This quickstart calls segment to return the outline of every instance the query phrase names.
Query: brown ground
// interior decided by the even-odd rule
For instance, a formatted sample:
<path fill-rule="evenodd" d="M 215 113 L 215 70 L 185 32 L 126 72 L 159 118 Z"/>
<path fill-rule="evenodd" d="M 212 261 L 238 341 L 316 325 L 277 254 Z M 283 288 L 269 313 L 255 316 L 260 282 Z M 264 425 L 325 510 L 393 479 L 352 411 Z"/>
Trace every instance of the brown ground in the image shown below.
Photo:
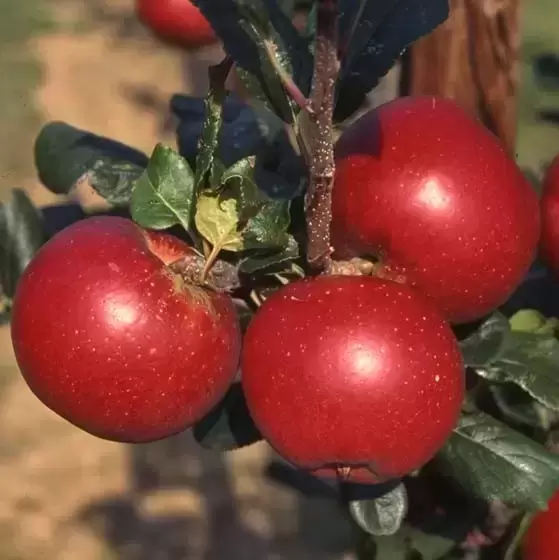
<path fill-rule="evenodd" d="M 225 456 L 199 450 L 188 434 L 156 444 L 132 447 L 109 443 L 89 436 L 61 420 L 36 400 L 19 377 L 11 348 L 8 329 L 0 330 L 0 556 L 1 560 L 188 560 L 337 559 L 348 558 L 349 530 L 332 500 L 307 499 L 267 479 L 263 474 L 271 456 L 265 443 Z M 38 38 L 31 47 L 44 65 L 45 77 L 35 101 L 45 120 L 59 119 L 150 151 L 157 137 L 172 143 L 172 136 L 160 132 L 164 117 L 145 106 L 164 104 L 171 93 L 184 90 L 203 92 L 205 83 L 188 79 L 188 70 L 194 68 L 194 75 L 203 77 L 207 60 L 216 60 L 220 53 L 208 52 L 195 59 L 182 60 L 178 52 L 162 48 L 140 32 L 138 38 L 120 40 L 115 37 L 115 25 L 96 26 L 78 34 L 58 33 Z M 25 183 L 36 203 L 50 203 L 56 200 L 30 177 Z M 59 0 L 59 16 L 65 20 L 84 16 Z M 116 10 L 131 7 L 133 0 L 104 0 Z M 88 193 L 79 194 L 88 205 L 96 202 Z"/>

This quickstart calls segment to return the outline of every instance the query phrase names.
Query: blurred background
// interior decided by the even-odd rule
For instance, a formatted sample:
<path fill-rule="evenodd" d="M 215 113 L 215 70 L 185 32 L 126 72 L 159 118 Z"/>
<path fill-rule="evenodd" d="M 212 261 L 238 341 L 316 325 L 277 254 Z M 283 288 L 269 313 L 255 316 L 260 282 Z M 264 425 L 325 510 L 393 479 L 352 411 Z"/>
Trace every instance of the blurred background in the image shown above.
<path fill-rule="evenodd" d="M 101 441 L 72 427 L 38 402 L 18 375 L 7 327 L 0 328 L 0 560 L 178 560 L 351 559 L 351 528 L 334 500 L 322 490 L 306 483 L 304 495 L 280 481 L 288 475 L 275 463 L 268 447 L 263 443 L 226 455 L 202 451 L 187 434 L 149 445 L 127 446 Z M 58 119 L 150 152 L 157 140 L 174 144 L 174 126 L 166 106 L 172 93 L 205 94 L 207 65 L 219 61 L 222 55 L 217 45 L 190 54 L 157 41 L 136 19 L 133 0 L 0 0 L 0 200 L 6 199 L 13 187 L 23 187 L 37 205 L 47 205 L 66 202 L 40 187 L 33 168 L 33 141 L 44 122 Z M 504 43 L 520 46 L 518 67 L 514 66 L 513 110 L 493 120 L 523 168 L 538 175 L 559 149 L 559 89 L 541 87 L 559 55 L 559 3 L 555 0 L 521 0 L 520 26 Z M 435 43 L 423 43 L 404 64 L 414 68 L 409 86 L 420 92 L 445 88 L 437 81 L 446 62 Z M 468 52 L 459 22 L 461 5 L 475 0 L 453 0 L 457 16 L 439 32 L 454 37 L 459 52 Z M 74 197 L 87 207 L 101 204 L 90 192 L 78 189 Z M 508 102 L 499 91 L 490 102 L 496 115 Z M 445 84 L 458 84 L 446 75 Z M 493 0 L 495 7 L 508 2 Z"/>

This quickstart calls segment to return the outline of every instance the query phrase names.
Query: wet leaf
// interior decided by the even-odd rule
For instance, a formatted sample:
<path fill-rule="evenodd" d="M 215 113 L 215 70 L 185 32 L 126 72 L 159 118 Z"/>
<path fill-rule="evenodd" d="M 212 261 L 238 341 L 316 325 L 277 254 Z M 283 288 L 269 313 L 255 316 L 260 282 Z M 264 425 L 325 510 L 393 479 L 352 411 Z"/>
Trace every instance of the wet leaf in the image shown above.
<path fill-rule="evenodd" d="M 290 240 L 288 233 L 290 221 L 290 215 L 289 211 L 290 205 L 289 201 L 269 199 L 260 206 L 258 213 L 249 219 L 246 225 L 243 229 L 244 243 L 245 249 L 284 248 L 289 244 Z"/>
<path fill-rule="evenodd" d="M 410 44 L 430 32 L 447 19 L 449 11 L 448 0 L 388 0 L 381 2 L 374 0 L 346 0 L 343 4 L 343 12 L 340 18 L 340 34 L 343 41 L 352 38 L 344 50 L 338 88 L 338 98 L 335 114 L 336 121 L 342 121 L 356 111 L 363 102 L 365 96 L 391 68 L 396 60 Z M 351 30 L 357 14 L 362 14 L 352 36 Z"/>
<path fill-rule="evenodd" d="M 9 315 L 10 304 L 15 292 L 18 280 L 24 270 L 33 257 L 47 239 L 44 228 L 42 216 L 22 189 L 14 189 L 10 199 L 0 205 L 0 316 L 6 319 Z"/>
<path fill-rule="evenodd" d="M 401 483 L 383 495 L 374 499 L 354 500 L 350 501 L 348 505 L 350 513 L 352 517 L 361 529 L 370 534 L 378 536 L 389 535 L 393 535 L 399 530 L 407 512 L 407 493 L 404 485 Z"/>
<path fill-rule="evenodd" d="M 559 457 L 550 453 L 543 446 L 484 413 L 476 411 L 469 413 L 463 413 L 457 426 L 447 443 L 437 456 L 437 464 L 442 471 L 451 476 L 468 492 L 484 500 L 499 500 L 525 510 L 545 509 L 550 498 L 559 487 Z"/>
<path fill-rule="evenodd" d="M 129 203 L 135 181 L 142 173 L 148 162 L 147 156 L 141 152 L 119 142 L 84 131 L 62 122 L 51 122 L 44 126 L 36 140 L 34 150 L 36 166 L 40 180 L 48 189 L 57 194 L 68 194 L 80 183 L 84 181 L 109 202 L 115 206 L 125 205 Z"/>
<path fill-rule="evenodd" d="M 186 231 L 190 231 L 194 201 L 194 175 L 187 161 L 169 147 L 158 144 L 155 148 L 145 171 L 138 180 L 133 192 L 131 204 L 131 216 L 141 226 L 153 229 L 166 229 L 175 225 L 181 225 Z"/>
<path fill-rule="evenodd" d="M 558 413 L 547 408 L 535 400 L 526 392 L 518 386 L 510 383 L 492 385 L 489 389 L 496 405 L 501 413 L 508 423 L 514 423 L 518 425 L 528 426 L 535 429 L 547 431 L 551 428 L 552 423 L 559 419 Z"/>
<path fill-rule="evenodd" d="M 222 107 L 227 94 L 225 87 L 225 83 L 232 66 L 232 62 L 227 59 L 215 66 L 210 66 L 209 73 L 209 77 L 210 85 L 208 94 L 205 100 L 205 115 L 200 138 L 198 145 L 198 151 L 196 161 L 195 184 L 194 189 L 196 194 L 203 190 L 208 175 L 211 171 L 214 159 L 217 154 L 217 149 L 223 120 L 222 113 Z"/>
<path fill-rule="evenodd" d="M 240 264 L 239 270 L 246 274 L 253 274 L 267 269 L 273 267 L 277 267 L 283 264 L 287 264 L 291 261 L 298 259 L 300 255 L 299 246 L 295 239 L 289 234 L 286 246 L 282 249 L 270 252 L 261 252 L 249 255 Z M 291 268 L 289 265 L 287 268 Z"/>
<path fill-rule="evenodd" d="M 553 410 L 559 410 L 559 340 L 552 334 L 547 334 L 513 331 L 508 336 L 505 346 L 499 355 L 484 366 L 475 368 L 478 374 L 495 383 L 513 383 L 519 386 L 535 399 Z"/>
<path fill-rule="evenodd" d="M 305 93 L 309 90 L 313 62 L 308 43 L 298 32 L 292 24 L 290 15 L 284 12 L 275 0 L 221 0 L 217 3 L 213 0 L 193 0 L 213 26 L 223 43 L 225 50 L 235 61 L 240 78 L 253 97 L 265 102 L 278 115 L 287 122 L 293 122 L 296 108 L 284 90 L 277 68 L 290 75 Z"/>
<path fill-rule="evenodd" d="M 511 330 L 509 320 L 503 314 L 496 312 L 489 317 L 479 326 L 475 332 L 460 342 L 460 346 L 465 364 L 473 368 L 480 367 L 485 365 L 498 357 L 503 351 L 506 345 L 506 342 Z"/>
<path fill-rule="evenodd" d="M 222 401 L 207 415 L 194 426 L 193 433 L 195 439 L 203 448 L 219 451 L 230 451 L 244 447 L 260 441 L 262 437 L 251 417 L 245 399 L 241 383 L 236 381 L 230 388 Z"/>

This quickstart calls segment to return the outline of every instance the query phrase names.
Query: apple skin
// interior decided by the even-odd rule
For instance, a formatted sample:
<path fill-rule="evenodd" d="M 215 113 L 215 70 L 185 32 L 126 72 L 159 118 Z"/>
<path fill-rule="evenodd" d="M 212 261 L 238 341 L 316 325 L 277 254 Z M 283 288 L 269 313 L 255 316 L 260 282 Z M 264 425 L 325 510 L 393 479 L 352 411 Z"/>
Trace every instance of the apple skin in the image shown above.
<path fill-rule="evenodd" d="M 336 168 L 333 196 L 333 244 L 339 257 L 374 256 L 380 258 L 387 275 L 402 278 L 434 300 L 448 320 L 454 323 L 465 323 L 481 318 L 505 302 L 525 276 L 535 256 L 539 237 L 539 204 L 537 195 L 516 164 L 507 155 L 495 136 L 451 100 L 426 96 L 399 98 L 365 114 L 341 135 L 335 148 Z"/>
<path fill-rule="evenodd" d="M 523 560 L 557 560 L 559 548 L 559 492 L 556 492 L 548 504 L 548 509 L 537 513 L 534 517 L 524 537 L 522 545 L 522 556 Z"/>
<path fill-rule="evenodd" d="M 349 482 L 375 483 L 403 476 L 425 464 L 446 441 L 458 419 L 465 388 L 464 368 L 458 345 L 451 329 L 433 305 L 411 287 L 375 277 L 339 276 L 322 276 L 292 283 L 270 296 L 254 316 L 245 334 L 241 360 L 242 381 L 249 410 L 258 428 L 271 445 L 285 460 L 320 477 L 328 478 L 340 476 Z"/>
<path fill-rule="evenodd" d="M 551 270 L 559 277 L 559 153 L 553 160 L 547 170 L 544 178 L 543 185 L 541 203 L 541 252 L 543 258 Z"/>
<path fill-rule="evenodd" d="M 146 442 L 161 439 L 186 429 L 208 412 L 226 392 L 238 369 L 241 340 L 238 320 L 232 300 L 228 296 L 187 284 L 165 266 L 193 251 L 182 241 L 162 233 L 144 231 L 130 220 L 117 217 L 96 217 L 81 221 L 61 231 L 42 247 L 25 270 L 18 284 L 12 314 L 12 341 L 18 365 L 31 390 L 49 408 L 78 427 L 101 438 L 123 442 Z"/>
<path fill-rule="evenodd" d="M 215 43 L 217 39 L 214 30 L 198 8 L 188 0 L 136 0 L 136 10 L 139 20 L 157 36 L 167 42 L 190 49 L 202 47 Z"/>

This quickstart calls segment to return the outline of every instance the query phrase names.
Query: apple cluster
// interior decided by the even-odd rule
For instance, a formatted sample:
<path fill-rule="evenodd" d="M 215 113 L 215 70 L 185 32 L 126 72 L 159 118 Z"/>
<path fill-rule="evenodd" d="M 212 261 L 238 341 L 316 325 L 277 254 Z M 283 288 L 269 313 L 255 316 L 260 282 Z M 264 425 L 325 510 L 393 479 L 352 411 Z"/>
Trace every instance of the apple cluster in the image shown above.
<path fill-rule="evenodd" d="M 251 417 L 266 440 L 286 460 L 319 476 L 369 483 L 398 478 L 423 466 L 444 444 L 458 420 L 465 392 L 464 364 L 452 325 L 476 321 L 504 303 L 524 277 L 536 254 L 540 227 L 539 203 L 535 192 L 495 137 L 451 101 L 431 97 L 399 98 L 364 115 L 343 133 L 337 143 L 332 209 L 332 242 L 335 260 L 368 259 L 371 272 L 356 275 L 314 274 L 277 289 L 256 311 L 243 335 L 232 296 L 184 271 L 197 270 L 201 256 L 193 248 L 170 234 L 145 230 L 129 219 L 114 217 L 88 218 L 61 231 L 39 251 L 20 279 L 12 314 L 13 343 L 20 370 L 34 393 L 56 413 L 95 436 L 122 442 L 145 442 L 164 438 L 193 426 L 219 402 L 239 373 Z"/>

